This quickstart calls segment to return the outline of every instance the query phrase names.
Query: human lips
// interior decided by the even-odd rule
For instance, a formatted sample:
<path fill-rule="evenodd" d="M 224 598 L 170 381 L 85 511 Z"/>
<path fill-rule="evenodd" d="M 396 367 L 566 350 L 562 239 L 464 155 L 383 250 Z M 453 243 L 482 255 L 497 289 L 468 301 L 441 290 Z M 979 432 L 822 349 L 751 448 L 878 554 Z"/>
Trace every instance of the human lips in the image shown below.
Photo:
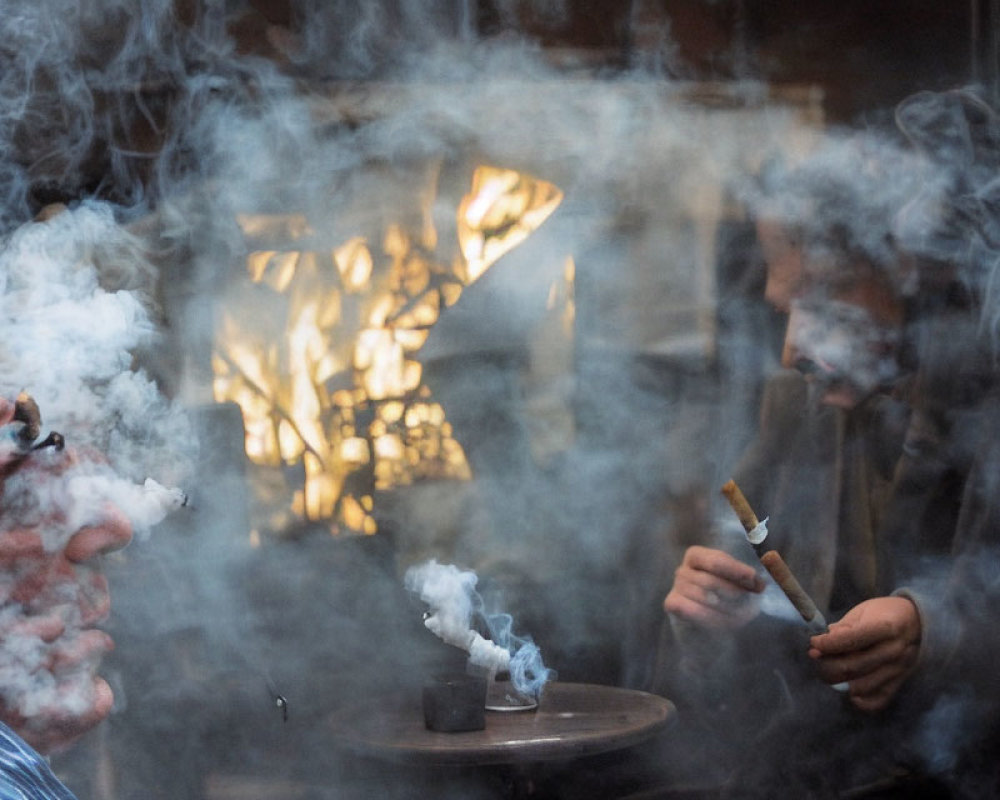
<path fill-rule="evenodd" d="M 823 404 L 841 407 L 850 407 L 855 404 L 859 395 L 859 389 L 846 373 L 820 358 L 803 358 L 796 360 L 794 368 L 805 376 L 806 381 L 817 386 L 819 390 L 819 399 Z"/>

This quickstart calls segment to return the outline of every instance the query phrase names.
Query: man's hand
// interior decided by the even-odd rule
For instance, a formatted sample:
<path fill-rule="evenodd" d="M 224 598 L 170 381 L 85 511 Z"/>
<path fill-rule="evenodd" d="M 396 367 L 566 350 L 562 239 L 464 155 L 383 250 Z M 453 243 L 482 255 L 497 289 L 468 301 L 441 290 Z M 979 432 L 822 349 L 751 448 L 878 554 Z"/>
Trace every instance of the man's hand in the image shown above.
<path fill-rule="evenodd" d="M 887 707 L 916 665 L 921 637 L 921 626 L 916 606 L 905 597 L 880 597 L 863 602 L 853 608 L 839 621 L 831 625 L 828 633 L 811 637 L 809 655 L 818 662 L 822 679 L 831 684 L 849 682 L 849 698 L 853 705 L 864 711 L 875 712 Z"/>
<path fill-rule="evenodd" d="M 131 522 L 111 505 L 96 511 L 88 524 L 75 530 L 67 523 L 73 500 L 65 488 L 74 468 L 82 463 L 80 455 L 69 450 L 32 453 L 0 447 L 0 672 L 5 677 L 0 687 L 0 718 L 42 753 L 63 749 L 108 716 L 114 699 L 110 688 L 96 673 L 102 658 L 114 645 L 109 636 L 95 627 L 108 616 L 110 601 L 107 582 L 95 564 L 101 554 L 126 546 L 132 537 Z M 14 403 L 0 397 L 0 428 L 14 420 Z"/>
<path fill-rule="evenodd" d="M 102 657 L 114 647 L 110 636 L 95 627 L 108 616 L 110 604 L 107 582 L 94 563 L 101 554 L 123 547 L 131 540 L 131 526 L 118 510 L 109 507 L 102 522 L 79 529 L 60 550 L 47 551 L 40 529 L 21 528 L 0 532 L 0 581 L 5 582 L 0 607 L 0 668 L 7 682 L 0 687 L 0 717 L 40 752 L 62 750 L 109 715 L 113 700 L 111 688 L 97 673 Z M 38 476 L 39 480 L 58 480 L 58 476 Z"/>
<path fill-rule="evenodd" d="M 763 591 L 765 583 L 753 567 L 722 551 L 693 545 L 686 550 L 682 563 L 675 572 L 674 584 L 664 601 L 665 611 L 700 625 L 721 630 L 730 630 L 744 626 L 758 614 L 759 606 L 754 595 Z"/>

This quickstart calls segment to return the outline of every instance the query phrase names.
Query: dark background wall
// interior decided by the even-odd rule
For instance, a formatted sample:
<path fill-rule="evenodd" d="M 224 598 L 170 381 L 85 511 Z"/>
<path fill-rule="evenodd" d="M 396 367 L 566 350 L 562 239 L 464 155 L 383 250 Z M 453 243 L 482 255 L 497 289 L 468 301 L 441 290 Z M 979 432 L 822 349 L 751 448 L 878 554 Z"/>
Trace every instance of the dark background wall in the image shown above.
<path fill-rule="evenodd" d="M 997 99 L 998 36 L 995 3 L 983 0 L 949 3 L 921 0 L 904 3 L 883 0 L 597 0 L 387 0 L 361 40 L 350 25 L 341 24 L 371 7 L 357 0 L 230 0 L 223 4 L 176 0 L 174 17 L 157 34 L 182 60 L 170 70 L 157 63 L 136 63 L 118 86 L 105 67 L 123 45 L 124 21 L 104 17 L 88 20 L 74 70 L 102 77 L 87 111 L 109 121 L 96 129 L 82 116 L 40 92 L 13 128 L 12 157 L 28 177 L 25 214 L 50 203 L 95 195 L 129 206 L 138 196 L 155 200 L 162 177 L 150 173 L 155 154 L 171 142 L 182 161 L 184 132 L 174 128 L 178 107 L 198 103 L 184 83 L 185 69 L 216 58 L 200 39 L 185 36 L 208 18 L 212 30 L 223 30 L 234 40 L 237 53 L 268 59 L 310 83 L 375 80 L 399 74 L 397 53 L 425 44 L 413 38 L 434 34 L 462 38 L 518 37 L 536 45 L 561 67 L 601 75 L 638 67 L 677 81 L 757 80 L 774 85 L 814 86 L 823 92 L 825 117 L 832 122 L 863 123 L 888 119 L 892 107 L 911 92 L 979 82 Z M 0 59 L 20 58 L 0 45 Z M 83 145 L 75 139 L 81 129 L 91 136 Z M 225 75 L 231 86 L 240 84 L 240 75 Z M 52 158 L 53 142 L 62 156 Z"/>
<path fill-rule="evenodd" d="M 939 89 L 974 81 L 994 81 L 996 68 L 995 22 L 985 2 L 940 3 L 929 0 L 902 3 L 891 0 L 770 0 L 764 3 L 741 0 L 626 0 L 611 3 L 586 0 L 562 3 L 562 15 L 538 12 L 538 3 L 480 0 L 478 24 L 483 34 L 498 33 L 516 24 L 533 34 L 546 47 L 590 51 L 592 61 L 624 64 L 657 60 L 666 74 L 699 81 L 753 78 L 776 84 L 812 84 L 823 88 L 830 120 L 849 122 L 879 113 L 910 93 L 922 89 Z"/>

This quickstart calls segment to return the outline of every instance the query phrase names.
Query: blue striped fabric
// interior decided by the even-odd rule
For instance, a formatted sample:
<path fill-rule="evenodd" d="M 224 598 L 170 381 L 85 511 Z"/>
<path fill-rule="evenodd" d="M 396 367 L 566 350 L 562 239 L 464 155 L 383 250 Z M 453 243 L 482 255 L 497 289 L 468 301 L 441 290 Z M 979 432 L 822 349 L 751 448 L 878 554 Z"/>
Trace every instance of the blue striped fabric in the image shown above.
<path fill-rule="evenodd" d="M 0 722 L 0 800 L 76 800 L 75 796 L 54 776 L 45 760 L 6 725 Z"/>

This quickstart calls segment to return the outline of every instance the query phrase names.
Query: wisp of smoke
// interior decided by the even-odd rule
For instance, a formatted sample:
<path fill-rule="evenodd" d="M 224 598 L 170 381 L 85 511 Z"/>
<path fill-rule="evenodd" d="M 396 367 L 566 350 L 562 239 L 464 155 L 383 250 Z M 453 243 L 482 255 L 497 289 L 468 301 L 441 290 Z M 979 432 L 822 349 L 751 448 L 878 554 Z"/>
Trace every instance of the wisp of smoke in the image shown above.
<path fill-rule="evenodd" d="M 154 493 L 136 491 L 136 483 L 152 475 L 165 484 L 182 481 L 190 470 L 195 446 L 188 422 L 180 410 L 167 401 L 145 371 L 131 368 L 135 351 L 153 340 L 155 327 L 135 291 L 103 289 L 96 261 L 103 250 L 114 249 L 126 236 L 106 206 L 86 205 L 45 222 L 28 224 L 15 231 L 0 251 L 0 322 L 4 343 L 0 350 L 0 391 L 9 398 L 26 389 L 39 404 L 45 425 L 62 433 L 71 447 L 83 447 L 102 453 L 107 459 L 106 473 L 101 480 L 101 495 L 133 512 L 131 517 L 139 534 L 163 518 L 149 512 L 160 504 Z M 136 498 L 145 498 L 152 505 L 145 507 Z"/>
<path fill-rule="evenodd" d="M 492 674 L 508 670 L 515 689 L 527 696 L 537 697 L 552 674 L 542 661 L 539 648 L 529 638 L 512 635 L 512 618 L 508 614 L 486 615 L 483 611 L 483 599 L 475 589 L 478 579 L 475 572 L 432 559 L 408 569 L 404 577 L 405 588 L 418 595 L 430 607 L 424 622 L 426 627 L 445 642 L 469 652 L 469 664 L 485 669 Z M 477 619 L 488 627 L 493 640 L 488 640 L 472 628 Z"/>
<path fill-rule="evenodd" d="M 104 634 L 88 629 L 93 622 L 79 605 L 91 604 L 97 613 L 107 596 L 101 578 L 84 565 L 74 563 L 72 576 L 58 572 L 62 551 L 80 529 L 105 522 L 111 506 L 127 518 L 136 535 L 144 535 L 184 502 L 184 495 L 147 476 L 153 474 L 170 483 L 185 479 L 194 455 L 193 439 L 185 417 L 162 396 L 150 377 L 133 367 L 133 353 L 153 338 L 154 326 L 137 292 L 103 287 L 99 261 L 108 259 L 118 285 L 131 283 L 128 273 L 142 267 L 137 251 L 106 206 L 87 204 L 46 221 L 25 224 L 0 244 L 0 393 L 10 399 L 25 389 L 40 407 L 44 425 L 61 433 L 70 450 L 38 449 L 4 479 L 0 534 L 17 536 L 22 531 L 37 531 L 46 555 L 32 554 L 6 566 L 0 575 L 0 629 L 4 630 L 0 659 L 0 696 L 6 708 L 30 720 L 53 713 L 73 718 L 95 703 L 95 673 L 107 646 Z M 62 631 L 56 642 L 49 642 L 31 621 L 57 612 Z"/>

